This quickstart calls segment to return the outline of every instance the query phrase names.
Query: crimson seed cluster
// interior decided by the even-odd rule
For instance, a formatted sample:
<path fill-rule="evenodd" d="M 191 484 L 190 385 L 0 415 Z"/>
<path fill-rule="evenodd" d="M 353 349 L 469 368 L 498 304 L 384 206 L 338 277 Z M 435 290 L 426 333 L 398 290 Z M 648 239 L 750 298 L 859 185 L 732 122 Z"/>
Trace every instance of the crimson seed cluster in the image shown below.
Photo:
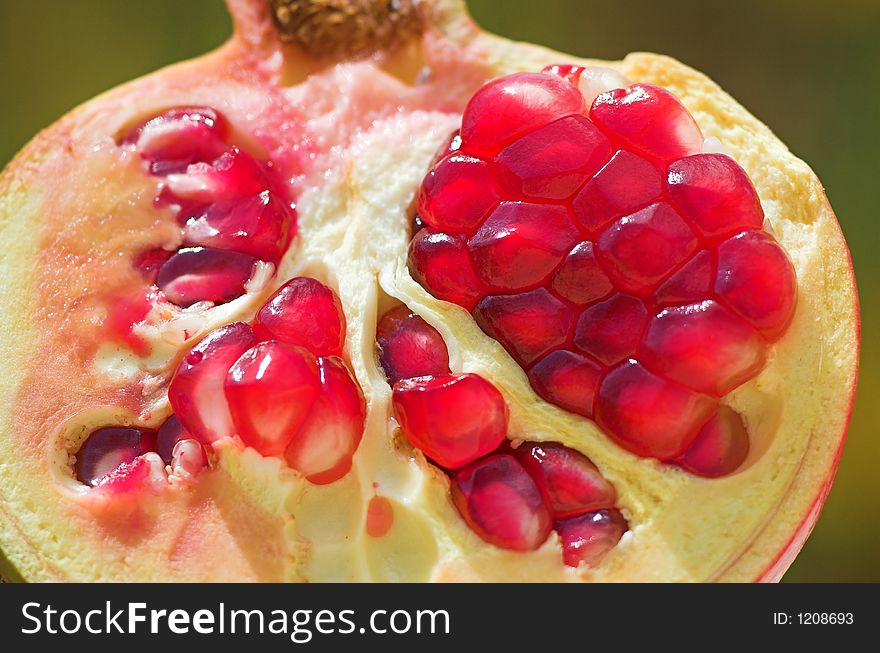
<path fill-rule="evenodd" d="M 603 92 L 588 106 L 579 87 L 582 68 L 556 65 L 543 73 L 518 73 L 492 81 L 476 93 L 464 111 L 460 132 L 451 136 L 422 185 L 408 261 L 413 275 L 433 296 L 464 306 L 487 334 L 498 340 L 526 371 L 537 394 L 562 408 L 594 419 L 616 441 L 637 455 L 675 462 L 698 475 L 719 476 L 736 470 L 748 453 L 748 434 L 740 416 L 721 406 L 719 399 L 757 374 L 764 365 L 767 346 L 782 336 L 792 318 L 796 297 L 795 273 L 786 253 L 766 230 L 760 199 L 745 172 L 727 155 L 701 152 L 704 137 L 687 109 L 667 90 L 644 83 Z"/>
<path fill-rule="evenodd" d="M 379 362 L 393 388 L 393 411 L 407 440 L 450 475 L 452 500 L 469 527 L 485 541 L 502 548 L 520 551 L 534 550 L 544 543 L 554 528 L 559 532 L 563 545 L 563 560 L 569 566 L 594 565 L 616 544 L 628 526 L 615 506 L 616 492 L 586 456 L 557 443 L 524 443 L 515 449 L 508 445 L 508 415 L 505 400 L 493 384 L 477 374 L 451 374 L 446 345 L 437 331 L 403 305 L 387 312 L 377 324 L 377 345 Z"/>

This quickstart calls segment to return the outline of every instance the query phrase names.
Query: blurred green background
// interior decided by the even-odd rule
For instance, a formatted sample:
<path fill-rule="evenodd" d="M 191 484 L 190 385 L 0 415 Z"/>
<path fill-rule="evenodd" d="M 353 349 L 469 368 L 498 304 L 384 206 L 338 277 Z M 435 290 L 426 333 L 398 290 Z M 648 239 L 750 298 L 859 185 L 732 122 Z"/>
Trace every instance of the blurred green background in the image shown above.
<path fill-rule="evenodd" d="M 880 313 L 880 231 L 877 212 L 880 138 L 880 3 L 876 0 L 662 0 L 468 0 L 473 15 L 485 28 L 508 37 L 535 42 L 578 55 L 616 59 L 635 49 L 667 53 L 709 74 L 771 128 L 795 153 L 810 163 L 824 183 L 851 247 L 860 286 L 864 337 L 860 385 L 851 430 L 837 481 L 816 530 L 785 579 L 800 581 L 880 581 L 880 485 L 874 461 L 880 462 L 880 402 L 875 403 L 880 383 L 880 344 L 873 338 Z M 0 165 L 5 164 L 32 135 L 81 102 L 110 87 L 170 63 L 200 54 L 222 43 L 231 28 L 222 0 L 151 0 L 147 1 L 69 0 L 0 0 Z"/>

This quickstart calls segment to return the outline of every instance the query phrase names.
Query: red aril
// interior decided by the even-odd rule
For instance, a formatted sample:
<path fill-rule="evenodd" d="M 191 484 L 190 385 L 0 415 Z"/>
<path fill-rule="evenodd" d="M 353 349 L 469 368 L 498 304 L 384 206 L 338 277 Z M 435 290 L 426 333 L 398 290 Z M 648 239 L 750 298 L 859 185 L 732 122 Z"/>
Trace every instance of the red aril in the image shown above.
<path fill-rule="evenodd" d="M 258 312 L 254 324 L 254 331 L 260 340 L 274 340 L 306 348 L 317 356 L 341 356 L 345 342 L 345 319 L 338 296 L 329 288 L 315 279 L 307 277 L 297 277 L 287 282 L 277 290 Z"/>
<path fill-rule="evenodd" d="M 252 273 L 256 259 L 249 254 L 204 247 L 192 247 L 182 249 L 169 258 L 158 270 L 156 284 L 170 302 L 184 308 L 201 301 L 209 301 L 215 304 L 226 303 L 244 294 L 245 286 Z"/>
<path fill-rule="evenodd" d="M 717 272 L 714 289 L 723 302 L 753 326 L 766 338 L 772 342 L 780 338 L 793 317 L 797 293 L 797 285 L 794 268 L 785 252 L 768 233 L 756 231 L 745 231 L 719 245 Z"/>
<path fill-rule="evenodd" d="M 585 356 L 569 350 L 559 349 L 548 354 L 533 365 L 528 374 L 531 385 L 542 398 L 566 410 L 588 417 L 593 417 L 595 397 L 603 371 L 601 364 Z"/>
<path fill-rule="evenodd" d="M 561 77 L 576 87 L 579 80 L 585 69 L 583 66 L 571 64 L 555 64 L 544 67 L 541 72 L 555 75 Z"/>
<path fill-rule="evenodd" d="M 187 219 L 185 226 L 185 244 L 233 251 L 248 254 L 262 260 L 277 263 L 289 244 L 292 233 L 295 228 L 294 219 L 291 209 L 266 189 L 259 194 L 210 204 L 197 214 Z"/>
<path fill-rule="evenodd" d="M 118 427 L 105 427 L 91 433 L 76 453 L 75 474 L 78 480 L 87 485 L 97 485 L 110 474 L 122 466 L 133 462 L 138 456 L 156 450 L 156 432 L 149 429 Z"/>
<path fill-rule="evenodd" d="M 281 454 L 306 421 L 310 411 L 321 390 L 319 369 L 314 356 L 301 347 L 270 340 L 258 343 L 246 351 L 230 368 L 222 385 L 236 433 L 244 443 L 267 457 Z"/>
<path fill-rule="evenodd" d="M 633 213 L 660 199 L 663 189 L 661 172 L 654 164 L 639 156 L 625 150 L 618 150 L 609 162 L 590 179 L 572 200 L 572 205 L 574 216 L 581 226 L 593 235 L 613 220 Z"/>
<path fill-rule="evenodd" d="M 169 110 L 148 120 L 129 131 L 120 144 L 134 146 L 142 158 L 149 162 L 151 174 L 164 175 L 185 170 L 188 164 L 213 161 L 225 151 L 228 128 L 226 121 L 217 111 L 208 107 L 177 107 Z"/>
<path fill-rule="evenodd" d="M 502 548 L 520 551 L 536 550 L 547 538 L 552 528 L 551 515 L 543 497 L 534 481 L 512 455 L 500 454 L 478 461 L 456 473 L 452 480 L 452 499 L 458 510 L 471 529 L 485 541 Z"/>
<path fill-rule="evenodd" d="M 704 237 L 713 238 L 721 237 L 747 229 L 761 229 L 765 218 L 758 195 L 744 170 L 731 158 L 722 154 L 696 154 L 673 162 L 669 167 L 667 173 L 669 197 Z"/>
<path fill-rule="evenodd" d="M 616 89 L 602 94 L 596 98 L 589 112 L 590 119 L 606 133 L 625 143 L 627 148 L 663 163 L 700 151 L 704 138 L 692 116 L 673 94 L 667 90 L 651 84 L 635 84 L 626 89 Z"/>
<path fill-rule="evenodd" d="M 477 158 L 461 154 L 454 154 L 446 158 L 441 159 L 427 175 L 422 185 L 417 206 L 418 215 L 424 223 L 437 230 L 450 233 L 472 233 L 486 215 L 497 203 L 499 198 L 487 163 Z"/>
<path fill-rule="evenodd" d="M 483 330 L 501 343 L 513 357 L 523 365 L 529 364 L 550 350 L 562 345 L 568 336 L 574 317 L 573 310 L 542 287 L 531 291 L 510 295 L 489 295 L 480 300 L 473 312 L 474 318 Z"/>
<path fill-rule="evenodd" d="M 741 467 L 748 455 L 750 447 L 749 436 L 741 415 L 726 406 L 720 406 L 717 412 L 706 422 L 691 445 L 676 461 L 680 466 L 696 475 L 712 478 L 729 475 Z"/>
<path fill-rule="evenodd" d="M 450 373 L 448 351 L 442 336 L 422 318 L 409 310 L 407 306 L 401 305 L 386 312 L 378 322 L 376 332 L 378 360 L 387 380 L 392 386 L 400 380 L 414 377 L 443 375 Z"/>
<path fill-rule="evenodd" d="M 554 273 L 550 286 L 555 293 L 563 299 L 578 305 L 585 306 L 610 294 L 614 287 L 611 281 L 596 260 L 593 249 L 593 243 L 589 241 L 584 241 L 575 246 L 569 253 Z"/>
<path fill-rule="evenodd" d="M 414 236 L 409 248 L 409 268 L 415 280 L 427 288 L 431 288 L 432 294 L 440 299 L 457 304 L 471 311 L 475 304 L 488 290 L 477 278 L 472 268 L 465 239 L 459 235 L 451 235 L 433 232 L 428 229 L 422 229 Z"/>
<path fill-rule="evenodd" d="M 174 447 L 181 441 L 191 439 L 193 437 L 182 424 L 176 415 L 172 414 L 163 423 L 157 431 L 157 442 L 156 451 L 167 465 L 172 462 Z"/>
<path fill-rule="evenodd" d="M 621 218 L 605 229 L 596 241 L 596 256 L 617 288 L 636 294 L 647 295 L 653 292 L 661 280 L 687 259 L 698 248 L 698 240 L 686 222 L 667 203 L 659 202 L 631 215 Z"/>
<path fill-rule="evenodd" d="M 519 202 L 504 202 L 497 207 L 468 242 L 473 269 L 480 280 L 493 289 L 511 291 L 525 288 L 541 281 L 561 262 L 565 255 L 578 240 L 579 235 L 573 223 L 570 213 L 565 207 Z"/>
<path fill-rule="evenodd" d="M 712 399 L 654 375 L 634 360 L 629 360 L 612 369 L 601 382 L 596 407 L 596 418 L 601 427 L 626 448 L 641 456 L 671 460 L 682 454 L 693 441 L 699 430 L 714 408 L 715 403 Z"/>
<path fill-rule="evenodd" d="M 347 368 L 339 359 L 330 357 L 318 357 L 317 362 L 320 385 L 320 390 L 301 427 L 295 430 L 284 452 L 284 457 L 290 467 L 301 473 L 313 484 L 326 484 L 337 480 L 350 471 L 353 456 L 362 437 L 365 417 L 365 402 L 358 385 Z"/>
<path fill-rule="evenodd" d="M 186 354 L 177 369 L 168 389 L 168 397 L 176 417 L 187 431 L 202 442 L 207 444 L 236 433 L 223 390 L 226 375 L 231 366 L 249 349 L 257 342 L 251 328 L 244 323 L 236 322 L 211 332 Z"/>
<path fill-rule="evenodd" d="M 545 497 L 555 519 L 561 519 L 597 509 L 612 507 L 616 500 L 616 493 L 613 487 L 586 456 L 574 450 L 557 443 L 534 443 L 526 442 L 516 449 L 515 454 L 520 463 L 533 479 Z"/>
<path fill-rule="evenodd" d="M 564 564 L 575 568 L 582 564 L 588 567 L 596 567 L 608 552 L 615 547 L 627 529 L 626 521 L 616 509 L 590 512 L 556 522 L 555 528 L 559 533 L 562 544 Z"/>
<path fill-rule="evenodd" d="M 582 312 L 575 327 L 573 343 L 578 349 L 608 365 L 612 365 L 635 354 L 637 346 L 648 320 L 647 311 L 644 305 L 638 298 L 624 294 L 616 294 L 587 308 Z"/>
<path fill-rule="evenodd" d="M 259 194 L 271 186 L 263 167 L 253 156 L 237 147 L 231 147 L 211 163 L 199 162 L 189 165 L 184 172 L 171 174 L 166 177 L 168 191 L 175 199 L 190 202 L 210 203 Z"/>
<path fill-rule="evenodd" d="M 715 275 L 713 254 L 707 250 L 703 250 L 695 255 L 659 287 L 653 297 L 655 304 L 662 306 L 669 305 L 678 305 L 694 303 L 710 296 Z"/>
<path fill-rule="evenodd" d="M 563 200 L 570 196 L 602 167 L 611 155 L 611 147 L 607 138 L 583 116 L 572 115 L 553 122 L 530 133 L 503 149 L 495 159 L 497 176 L 505 191 L 515 197 Z"/>
<path fill-rule="evenodd" d="M 700 303 L 668 308 L 652 318 L 641 345 L 639 359 L 652 371 L 697 391 L 718 396 L 723 396 L 756 374 L 764 365 L 766 344 L 749 325 L 712 299 Z"/>
<path fill-rule="evenodd" d="M 461 130 L 462 150 L 478 156 L 493 156 L 507 144 L 533 130 L 565 116 L 582 113 L 584 109 L 584 100 L 577 88 L 557 76 L 543 73 L 516 73 L 495 80 L 482 87 L 469 101 L 463 114 Z"/>
<path fill-rule="evenodd" d="M 93 486 L 100 495 L 112 497 L 118 499 L 125 495 L 139 497 L 146 492 L 151 492 L 155 493 L 162 489 L 168 478 L 165 469 L 165 465 L 156 452 L 147 452 L 128 462 L 123 463 L 100 479 Z M 113 501 L 107 508 L 110 515 L 130 515 L 131 504 Z"/>
<path fill-rule="evenodd" d="M 141 272 L 147 282 L 151 284 L 155 284 L 158 273 L 161 267 L 175 252 L 159 248 L 155 248 L 143 251 L 133 259 L 133 266 Z"/>
<path fill-rule="evenodd" d="M 505 439 L 508 417 L 507 408 L 501 393 L 489 382 L 474 373 L 453 375 L 449 374 L 406 379 L 395 384 L 393 394 L 394 414 L 405 437 L 429 458 L 441 466 L 450 469 L 458 468 L 491 452 Z"/>

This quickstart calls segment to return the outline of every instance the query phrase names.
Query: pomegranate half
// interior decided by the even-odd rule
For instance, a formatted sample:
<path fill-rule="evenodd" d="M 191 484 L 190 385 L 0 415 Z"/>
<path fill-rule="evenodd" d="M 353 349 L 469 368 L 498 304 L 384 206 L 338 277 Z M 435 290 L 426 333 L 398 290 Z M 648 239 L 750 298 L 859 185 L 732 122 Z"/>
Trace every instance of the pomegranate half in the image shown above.
<path fill-rule="evenodd" d="M 810 533 L 831 485 L 847 428 L 857 376 L 860 318 L 849 252 L 819 180 L 772 133 L 705 76 L 665 56 L 635 53 L 616 63 L 585 60 L 485 34 L 470 20 L 462 0 L 362 2 L 337 15 L 336 4 L 289 0 L 228 0 L 236 32 L 218 51 L 129 83 L 86 103 L 37 136 L 0 176 L 0 223 L 4 374 L 0 384 L 0 537 L 4 577 L 27 580 L 206 581 L 772 581 L 780 578 Z"/>

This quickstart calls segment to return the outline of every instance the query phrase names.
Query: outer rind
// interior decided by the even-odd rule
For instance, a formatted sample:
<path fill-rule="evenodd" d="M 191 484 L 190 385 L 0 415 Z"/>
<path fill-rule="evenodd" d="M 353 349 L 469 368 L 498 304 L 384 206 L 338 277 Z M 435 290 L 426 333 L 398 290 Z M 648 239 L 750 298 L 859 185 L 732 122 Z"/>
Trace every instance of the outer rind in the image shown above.
<path fill-rule="evenodd" d="M 821 230 L 823 271 L 812 290 L 834 310 L 822 317 L 823 359 L 838 373 L 824 376 L 817 396 L 805 397 L 807 410 L 813 408 L 812 436 L 793 484 L 761 529 L 730 566 L 719 570 L 710 580 L 775 580 L 789 564 L 811 528 L 829 488 L 847 424 L 855 385 L 858 354 L 858 307 L 847 249 L 817 178 L 764 127 L 706 77 L 666 57 L 637 53 L 618 63 L 586 62 L 613 66 L 634 80 L 658 83 L 672 89 L 697 116 L 707 134 L 718 135 L 757 182 L 763 201 L 792 210 L 794 216 Z M 0 271 L 5 279 L 21 279 L 21 284 L 5 284 L 0 293 L 6 332 L 0 351 L 9 365 L 0 384 L 0 426 L 6 434 L 12 432 L 11 413 L 6 409 L 21 390 L 21 379 L 35 341 L 29 337 L 37 266 L 32 259 L 37 247 L 35 230 L 28 228 L 27 216 L 38 222 L 39 210 L 32 203 L 33 196 L 22 188 L 22 179 L 32 181 L 39 161 L 79 123 L 81 116 L 98 103 L 121 97 L 139 81 L 85 104 L 34 139 L 0 177 L 0 239 L 5 245 L 0 257 Z M 459 0 L 439 0 L 434 3 L 434 19 L 450 40 L 482 57 L 491 75 L 540 68 L 549 62 L 572 61 L 572 57 L 482 34 L 468 19 Z M 61 579 L 68 575 L 42 558 L 26 538 L 17 536 L 16 518 L 8 509 L 9 495 L 0 506 L 0 546 L 11 564 L 27 580 Z M 433 302 L 405 283 L 396 290 L 413 306 L 425 305 L 428 313 L 457 315 L 458 309 Z M 448 565 L 437 573 L 436 580 L 492 578 L 492 574 Z M 517 370 L 498 352 L 482 362 L 490 366 L 487 375 L 516 376 Z M 795 222 L 776 225 L 785 246 L 796 249 L 798 235 Z M 253 52 L 267 46 L 272 36 L 262 30 L 243 33 Z M 259 14 L 260 3 L 234 0 L 237 22 L 241 26 L 244 13 Z M 467 348 L 470 342 L 487 348 L 487 342 L 465 330 L 458 348 Z M 437 487 L 424 493 L 435 499 L 444 489 Z M 797 339 L 791 333 L 780 346 Z M 263 24 L 249 16 L 249 25 Z M 512 401 L 523 399 L 513 391 Z M 453 316 L 447 324 L 461 322 Z"/>

